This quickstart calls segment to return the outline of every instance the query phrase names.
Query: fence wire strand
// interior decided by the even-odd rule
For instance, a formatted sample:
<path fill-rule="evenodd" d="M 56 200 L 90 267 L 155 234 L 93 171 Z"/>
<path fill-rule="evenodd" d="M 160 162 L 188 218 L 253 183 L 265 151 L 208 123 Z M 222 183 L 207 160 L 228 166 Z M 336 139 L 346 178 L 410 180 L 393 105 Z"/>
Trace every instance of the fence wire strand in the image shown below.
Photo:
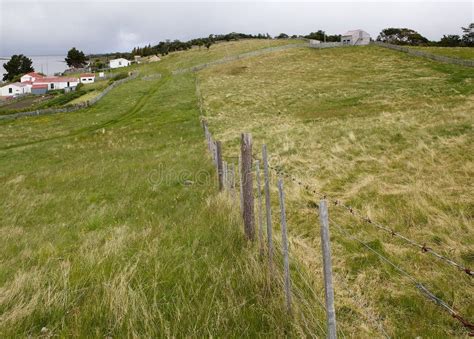
<path fill-rule="evenodd" d="M 391 228 L 371 219 L 367 216 L 365 216 L 354 208 L 348 205 L 344 204 L 341 200 L 328 197 L 328 195 L 317 190 L 312 186 L 304 183 L 295 177 L 285 172 L 280 168 L 269 164 L 269 168 L 273 170 L 276 174 L 287 178 L 302 187 L 311 194 L 319 195 L 321 199 L 326 199 L 331 202 L 334 206 L 338 207 L 348 212 L 348 213 L 364 222 L 388 233 L 393 236 L 401 239 L 412 246 L 419 248 L 424 253 L 428 253 L 448 264 L 467 274 L 467 275 L 474 278 L 474 271 L 463 265 L 458 263 L 452 259 L 440 254 L 424 244 L 423 245 L 407 237 Z"/>

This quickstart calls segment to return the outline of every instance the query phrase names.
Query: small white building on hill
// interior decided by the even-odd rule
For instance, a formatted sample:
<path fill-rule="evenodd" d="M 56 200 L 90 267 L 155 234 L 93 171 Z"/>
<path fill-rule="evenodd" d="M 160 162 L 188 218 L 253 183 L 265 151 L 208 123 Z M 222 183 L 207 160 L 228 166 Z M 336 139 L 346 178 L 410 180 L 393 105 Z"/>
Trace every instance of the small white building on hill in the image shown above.
<path fill-rule="evenodd" d="M 341 43 L 344 45 L 368 45 L 370 42 L 370 34 L 360 29 L 356 30 L 352 30 L 347 32 L 341 36 Z"/>
<path fill-rule="evenodd" d="M 95 79 L 95 75 L 92 73 L 83 73 L 85 74 L 81 74 L 79 80 L 80 78 L 80 83 L 86 84 L 93 83 L 94 83 Z"/>
<path fill-rule="evenodd" d="M 123 58 L 118 58 L 120 59 L 114 59 L 109 61 L 109 67 L 113 69 L 114 68 L 126 67 L 130 65 L 132 63 L 128 60 Z"/>
<path fill-rule="evenodd" d="M 17 83 L 12 83 L 4 86 L 0 88 L 0 95 L 3 96 L 7 97 L 23 95 L 24 94 L 31 93 L 31 87 L 32 87 L 31 83 L 27 83 L 15 82 Z"/>

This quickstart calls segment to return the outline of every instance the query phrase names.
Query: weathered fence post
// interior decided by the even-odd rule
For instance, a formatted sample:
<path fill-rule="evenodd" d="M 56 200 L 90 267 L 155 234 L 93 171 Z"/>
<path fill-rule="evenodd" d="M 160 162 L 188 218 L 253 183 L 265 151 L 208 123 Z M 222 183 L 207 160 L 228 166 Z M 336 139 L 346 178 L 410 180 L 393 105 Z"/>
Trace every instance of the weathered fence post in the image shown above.
<path fill-rule="evenodd" d="M 254 202 L 253 191 L 252 168 L 252 138 L 250 133 L 243 133 L 241 136 L 241 156 L 242 160 L 241 169 L 241 176 L 243 192 L 243 209 L 244 229 L 246 237 L 250 240 L 254 240 L 255 227 L 254 226 Z"/>
<path fill-rule="evenodd" d="M 226 161 L 223 160 L 222 163 L 222 171 L 223 189 L 226 190 L 227 190 L 227 165 Z"/>
<path fill-rule="evenodd" d="M 239 155 L 238 162 L 239 183 L 240 203 L 240 207 L 242 218 L 243 216 L 243 209 L 244 211 L 243 202 L 243 189 L 242 170 L 242 160 L 241 155 Z"/>
<path fill-rule="evenodd" d="M 262 201 L 261 186 L 260 173 L 259 162 L 257 159 L 255 164 L 256 168 L 257 189 L 258 205 L 258 231 L 259 239 L 260 251 L 260 255 L 263 256 L 264 252 L 263 226 L 263 212 L 262 210 L 263 206 Z"/>
<path fill-rule="evenodd" d="M 268 166 L 267 151 L 266 145 L 263 145 L 262 150 L 262 158 L 264 166 L 264 186 L 265 196 L 266 214 L 267 236 L 268 253 L 269 267 L 270 275 L 273 275 L 273 251 L 272 228 L 271 204 L 270 195 L 269 170 Z"/>
<path fill-rule="evenodd" d="M 281 219 L 282 245 L 282 248 L 284 260 L 284 277 L 285 291 L 287 310 L 290 315 L 292 310 L 291 301 L 291 282 L 289 268 L 289 260 L 288 245 L 287 232 L 286 217 L 285 204 L 284 199 L 285 199 L 283 187 L 283 183 L 282 179 L 278 180 L 279 199 L 280 203 Z"/>
<path fill-rule="evenodd" d="M 334 300 L 334 293 L 332 279 L 331 254 L 330 245 L 329 224 L 327 202 L 326 200 L 320 200 L 319 209 L 321 228 L 321 240 L 323 259 L 324 282 L 325 288 L 325 300 L 327 317 L 328 335 L 328 339 L 333 339 L 337 338 L 336 327 L 336 318 Z"/>
<path fill-rule="evenodd" d="M 231 194 L 234 201 L 235 199 L 235 167 L 234 163 L 231 163 L 230 174 L 231 175 L 230 184 Z"/>
<path fill-rule="evenodd" d="M 216 141 L 216 157 L 217 167 L 218 177 L 219 189 L 221 192 L 224 188 L 224 175 L 223 171 L 222 152 L 222 145 L 220 141 Z"/>

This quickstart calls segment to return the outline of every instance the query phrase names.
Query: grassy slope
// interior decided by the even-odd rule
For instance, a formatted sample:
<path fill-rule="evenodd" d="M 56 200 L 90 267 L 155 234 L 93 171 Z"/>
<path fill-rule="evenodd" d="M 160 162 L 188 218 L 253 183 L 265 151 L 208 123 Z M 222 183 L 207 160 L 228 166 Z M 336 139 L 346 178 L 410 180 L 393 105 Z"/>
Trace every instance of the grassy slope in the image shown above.
<path fill-rule="evenodd" d="M 237 213 L 227 196 L 216 194 L 214 172 L 205 150 L 196 104 L 194 74 L 172 77 L 168 74 L 178 60 L 191 65 L 193 58 L 183 54 L 156 64 L 143 66 L 142 75 L 159 72 L 165 75 L 160 79 L 144 81 L 139 78 L 116 88 L 95 106 L 83 111 L 0 122 L 0 269 L 0 337 L 39 336 L 43 327 L 47 328 L 45 335 L 96 337 L 193 335 L 198 336 L 264 335 L 274 336 L 286 333 L 324 333 L 317 327 L 324 316 L 313 308 L 315 299 L 301 290 L 303 308 L 307 302 L 304 321 L 297 314 L 292 322 L 286 319 L 280 289 L 273 288 L 271 293 L 255 248 L 245 246 Z M 240 53 L 247 45 L 213 46 L 210 51 L 193 51 L 197 61 L 212 59 L 223 53 Z M 193 180 L 195 185 L 183 186 L 185 179 Z"/>
<path fill-rule="evenodd" d="M 409 47 L 412 48 L 431 53 L 445 56 L 450 57 L 465 59 L 474 59 L 474 48 L 470 47 L 424 47 L 413 46 Z"/>
<path fill-rule="evenodd" d="M 237 156 L 240 131 L 252 131 L 256 150 L 266 141 L 275 163 L 317 188 L 360 209 L 374 219 L 392 226 L 402 233 L 470 267 L 474 266 L 473 185 L 473 152 L 474 70 L 451 65 L 446 65 L 375 47 L 368 47 L 318 50 L 310 49 L 291 50 L 214 67 L 201 72 L 199 76 L 211 130 L 223 141 L 227 156 Z M 345 238 L 333 227 L 333 243 L 338 324 L 347 333 L 365 336 L 372 330 L 380 333 L 380 323 L 391 335 L 407 337 L 419 336 L 438 337 L 466 334 L 457 322 L 421 295 L 414 286 L 364 248 Z M 360 222 L 338 209 L 332 207 L 330 215 L 353 233 L 384 253 L 470 319 L 474 319 L 473 299 L 474 285 L 468 276 Z M 315 291 L 321 291 L 319 236 L 316 215 L 313 208 L 316 199 L 287 181 L 288 212 L 293 254 L 315 273 L 311 278 Z"/>

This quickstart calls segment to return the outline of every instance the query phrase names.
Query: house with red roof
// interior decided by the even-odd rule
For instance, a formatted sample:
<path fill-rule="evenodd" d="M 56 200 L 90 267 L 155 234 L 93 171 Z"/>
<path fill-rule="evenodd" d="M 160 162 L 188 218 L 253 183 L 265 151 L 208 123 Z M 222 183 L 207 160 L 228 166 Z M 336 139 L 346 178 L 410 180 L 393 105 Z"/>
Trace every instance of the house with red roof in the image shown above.
<path fill-rule="evenodd" d="M 80 83 L 86 84 L 90 83 L 94 83 L 95 79 L 95 75 L 92 73 L 84 73 L 79 76 Z"/>
<path fill-rule="evenodd" d="M 23 83 L 28 82 L 32 83 L 33 82 L 37 79 L 44 77 L 44 76 L 38 73 L 34 72 L 31 72 L 24 75 L 20 78 L 20 82 Z"/>
<path fill-rule="evenodd" d="M 33 85 L 47 85 L 47 89 L 50 90 L 59 90 L 67 88 L 74 88 L 79 84 L 79 80 L 78 78 L 66 77 L 43 77 L 36 79 L 33 83 Z"/>

